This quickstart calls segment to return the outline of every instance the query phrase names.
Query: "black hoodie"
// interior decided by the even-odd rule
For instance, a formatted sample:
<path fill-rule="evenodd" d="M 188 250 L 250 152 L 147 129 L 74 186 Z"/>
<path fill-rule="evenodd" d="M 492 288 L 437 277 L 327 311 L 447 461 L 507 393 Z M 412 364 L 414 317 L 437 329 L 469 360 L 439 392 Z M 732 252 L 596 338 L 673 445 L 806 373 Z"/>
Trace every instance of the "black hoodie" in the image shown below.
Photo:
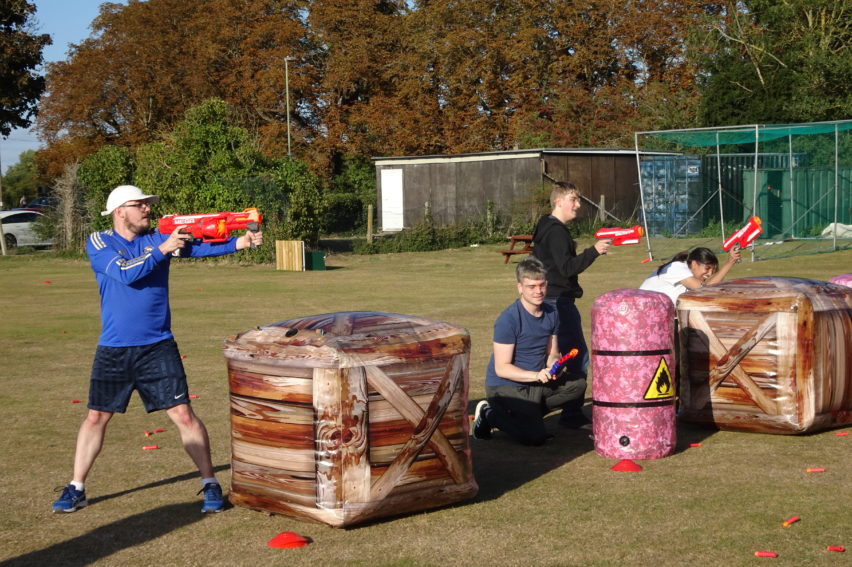
<path fill-rule="evenodd" d="M 576 242 L 571 238 L 567 225 L 552 215 L 548 214 L 542 217 L 538 222 L 533 235 L 533 255 L 542 261 L 547 270 L 547 297 L 564 297 L 579 298 L 583 296 L 583 291 L 578 282 L 578 274 L 590 266 L 599 255 L 594 246 L 587 248 L 578 256 L 576 251 L 577 247 Z"/>

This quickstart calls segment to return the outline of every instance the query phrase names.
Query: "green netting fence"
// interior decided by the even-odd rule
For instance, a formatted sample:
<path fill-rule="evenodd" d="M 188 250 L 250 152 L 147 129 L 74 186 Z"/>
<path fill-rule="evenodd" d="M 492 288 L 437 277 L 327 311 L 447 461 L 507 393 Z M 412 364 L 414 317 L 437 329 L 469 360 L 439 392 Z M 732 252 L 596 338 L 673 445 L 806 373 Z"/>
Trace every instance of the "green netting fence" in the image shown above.
<path fill-rule="evenodd" d="M 754 260 L 834 251 L 852 247 L 852 120 L 828 122 L 772 125 L 754 125 L 641 132 L 635 133 L 636 158 L 639 175 L 643 219 L 649 256 L 655 260 L 665 260 L 681 250 L 703 245 L 721 253 L 722 242 L 754 215 L 762 220 L 764 232 L 743 257 Z"/>

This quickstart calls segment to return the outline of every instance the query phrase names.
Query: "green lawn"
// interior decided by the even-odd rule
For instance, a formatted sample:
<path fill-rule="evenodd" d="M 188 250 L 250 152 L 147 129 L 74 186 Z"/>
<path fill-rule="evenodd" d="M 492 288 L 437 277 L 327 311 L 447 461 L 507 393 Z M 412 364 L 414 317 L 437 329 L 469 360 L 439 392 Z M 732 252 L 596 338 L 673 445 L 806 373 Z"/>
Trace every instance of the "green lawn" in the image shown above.
<path fill-rule="evenodd" d="M 833 430 L 805 436 L 779 436 L 715 431 L 680 425 L 678 451 L 668 458 L 642 462 L 643 473 L 610 472 L 615 461 L 595 455 L 589 433 L 559 429 L 551 417 L 554 440 L 542 448 L 519 447 L 498 436 L 493 441 L 471 441 L 479 496 L 458 505 L 343 530 L 239 508 L 208 517 L 201 516 L 196 474 L 165 414 L 146 414 L 135 396 L 127 413 L 112 420 L 104 449 L 86 485 L 91 506 L 71 515 L 52 515 L 53 488 L 70 481 L 75 435 L 85 411 L 89 370 L 99 331 L 97 288 L 88 263 L 41 253 L 0 258 L 0 407 L 3 413 L 3 454 L 0 464 L 5 496 L 0 517 L 0 566 L 15 565 L 488 565 L 727 566 L 774 560 L 773 565 L 849 565 L 850 554 L 826 552 L 826 545 L 852 546 L 851 436 L 838 437 Z M 196 409 L 209 428 L 219 479 L 229 485 L 229 426 L 227 374 L 221 348 L 223 338 L 255 326 L 306 315 L 349 310 L 374 310 L 404 313 L 452 322 L 469 330 L 472 338 L 470 401 L 481 399 L 494 318 L 515 297 L 513 263 L 504 265 L 495 245 L 441 252 L 364 257 L 349 255 L 328 256 L 326 272 L 278 272 L 267 266 L 174 262 L 172 276 L 173 329 L 183 353 Z M 638 286 L 655 265 L 641 264 L 643 248 L 616 247 L 580 277 L 587 294 L 579 303 L 588 337 L 590 308 L 594 298 L 611 289 Z M 852 250 L 835 253 L 739 264 L 730 277 L 770 275 L 823 279 L 852 271 Z M 265 543 L 281 531 L 294 531 L 313 540 L 308 547 L 292 550 L 269 549 Z M 776 551 L 779 559 L 756 559 L 756 550 Z M 786 529 L 780 523 L 795 513 L 802 520 Z M 147 440 L 142 432 L 157 428 L 168 430 Z M 825 467 L 825 474 L 806 474 L 807 466 Z M 159 444 L 159 451 L 142 451 L 143 444 Z"/>

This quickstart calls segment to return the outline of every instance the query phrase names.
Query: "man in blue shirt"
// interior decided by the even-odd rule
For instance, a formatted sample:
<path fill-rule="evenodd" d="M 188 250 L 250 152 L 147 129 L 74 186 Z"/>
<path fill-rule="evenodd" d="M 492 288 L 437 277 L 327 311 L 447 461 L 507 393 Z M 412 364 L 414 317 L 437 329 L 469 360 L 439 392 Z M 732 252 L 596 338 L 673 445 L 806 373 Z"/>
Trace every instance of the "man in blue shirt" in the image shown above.
<path fill-rule="evenodd" d="M 214 475 L 207 430 L 190 406 L 188 389 L 181 358 L 170 328 L 170 312 L 168 290 L 169 265 L 176 252 L 193 257 L 225 255 L 262 243 L 262 233 L 258 231 L 220 243 L 193 243 L 191 235 L 176 230 L 168 236 L 151 230 L 150 204 L 159 201 L 157 196 L 144 194 L 138 187 L 123 185 L 113 190 L 107 199 L 107 208 L 101 215 L 112 215 L 113 229 L 91 234 L 87 242 L 87 252 L 99 287 L 102 327 L 91 375 L 87 416 L 78 433 L 72 482 L 62 488 L 62 495 L 53 505 L 53 512 L 73 512 L 86 505 L 85 480 L 102 447 L 106 428 L 114 413 L 125 413 L 133 389 L 138 392 L 147 411 L 164 410 L 177 427 L 184 447 L 201 473 L 204 498 L 202 512 L 219 512 L 225 507 L 222 490 Z"/>
<path fill-rule="evenodd" d="M 499 315 L 494 325 L 493 350 L 486 372 L 486 401 L 481 401 L 476 408 L 473 434 L 476 439 L 490 439 L 494 428 L 501 430 L 520 443 L 528 445 L 542 445 L 549 437 L 542 419 L 545 415 L 584 395 L 585 381 L 569 380 L 565 373 L 550 374 L 550 368 L 560 357 L 558 345 L 559 316 L 555 307 L 545 302 L 547 290 L 546 269 L 543 263 L 535 257 L 529 257 L 518 263 L 516 269 L 517 289 L 520 297 Z"/>

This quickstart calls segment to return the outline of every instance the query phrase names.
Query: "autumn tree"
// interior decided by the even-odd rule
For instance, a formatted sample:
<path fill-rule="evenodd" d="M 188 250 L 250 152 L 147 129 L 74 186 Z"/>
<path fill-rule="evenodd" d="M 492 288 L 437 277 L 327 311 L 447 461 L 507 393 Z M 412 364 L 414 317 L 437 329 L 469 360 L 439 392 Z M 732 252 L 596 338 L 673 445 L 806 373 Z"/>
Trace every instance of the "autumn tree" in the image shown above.
<path fill-rule="evenodd" d="M 44 47 L 53 43 L 48 34 L 35 34 L 33 18 L 36 11 L 35 5 L 25 0 L 6 0 L 0 4 L 0 84 L 0 136 L 8 136 L 13 128 L 28 128 L 31 124 L 31 118 L 36 111 L 36 104 L 45 87 L 44 80 L 38 73 L 38 67 L 42 64 Z"/>
<path fill-rule="evenodd" d="M 832 0 L 728 0 L 720 16 L 706 25 L 704 33 L 696 38 L 698 59 L 703 69 L 701 108 L 701 119 L 707 126 L 757 122 L 766 123 L 806 122 L 848 118 L 852 113 L 852 47 L 852 7 L 849 3 Z"/>
<path fill-rule="evenodd" d="M 49 93 L 43 102 L 38 124 L 40 132 L 51 143 L 61 138 L 86 141 L 65 146 L 74 153 L 65 159 L 80 158 L 108 142 L 134 148 L 157 139 L 158 133 L 172 129 L 188 109 L 211 97 L 221 98 L 233 106 L 244 124 L 263 136 L 273 146 L 284 122 L 284 55 L 299 56 L 304 48 L 304 33 L 298 9 L 303 2 L 266 0 L 210 0 L 206 2 L 186 2 L 182 0 L 150 0 L 126 4 L 103 4 L 99 15 L 92 24 L 93 36 L 71 47 L 68 60 L 49 65 L 47 77 Z"/>
<path fill-rule="evenodd" d="M 328 182 L 348 177 L 345 169 L 365 156 L 429 154 L 503 150 L 523 146 L 585 146 L 625 144 L 635 128 L 684 125 L 695 115 L 694 68 L 684 56 L 684 40 L 690 26 L 707 10 L 708 2 L 671 2 L 667 0 L 585 0 L 581 3 L 540 0 L 211 0 L 201 3 L 178 0 L 152 0 L 103 6 L 92 36 L 72 49 L 69 60 L 50 67 L 49 92 L 38 121 L 42 132 L 50 141 L 50 161 L 59 163 L 84 156 L 108 142 L 133 149 L 158 139 L 159 133 L 171 131 L 188 109 L 213 96 L 231 107 L 234 120 L 257 140 L 257 148 L 269 158 L 278 158 L 286 152 L 288 86 L 293 149 Z"/>

